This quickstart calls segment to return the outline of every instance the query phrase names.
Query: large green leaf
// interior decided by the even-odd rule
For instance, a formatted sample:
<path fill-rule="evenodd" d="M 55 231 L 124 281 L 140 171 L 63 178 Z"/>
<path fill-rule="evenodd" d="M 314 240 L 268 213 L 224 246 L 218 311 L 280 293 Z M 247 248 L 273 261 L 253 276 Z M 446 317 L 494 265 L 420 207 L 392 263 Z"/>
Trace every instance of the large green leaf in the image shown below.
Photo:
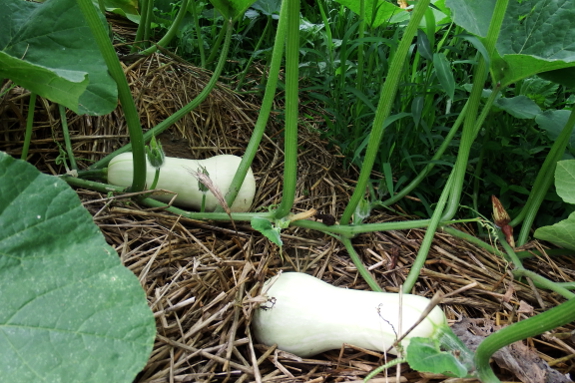
<path fill-rule="evenodd" d="M 492 58 L 492 63 L 491 67 L 494 80 L 505 86 L 538 73 L 547 72 L 575 66 L 575 1 L 569 0 L 528 0 L 518 1 L 514 0 L 509 2 L 498 40 L 496 57 Z M 453 20 L 468 31 L 478 36 L 485 37 L 496 1 L 492 0 L 478 1 L 474 0 L 447 0 L 446 4 L 452 11 Z M 553 78 L 551 73 L 545 78 Z"/>
<path fill-rule="evenodd" d="M 88 212 L 83 208 L 76 193 L 63 181 L 52 176 L 42 174 L 31 165 L 0 152 L 0 362 L 0 381 L 13 383 L 46 382 L 62 382 L 71 383 L 132 382 L 135 376 L 145 365 L 151 351 L 155 334 L 155 323 L 144 292 L 135 276 L 122 265 L 116 252 L 107 243 Z"/>
<path fill-rule="evenodd" d="M 18 0 L 0 0 L 0 46 L 0 77 L 9 78 L 17 84 L 53 101 L 61 104 L 80 114 L 100 115 L 109 113 L 117 106 L 117 91 L 115 83 L 108 73 L 107 68 L 89 28 L 86 23 L 79 8 L 74 0 L 49 0 L 42 4 Z"/>

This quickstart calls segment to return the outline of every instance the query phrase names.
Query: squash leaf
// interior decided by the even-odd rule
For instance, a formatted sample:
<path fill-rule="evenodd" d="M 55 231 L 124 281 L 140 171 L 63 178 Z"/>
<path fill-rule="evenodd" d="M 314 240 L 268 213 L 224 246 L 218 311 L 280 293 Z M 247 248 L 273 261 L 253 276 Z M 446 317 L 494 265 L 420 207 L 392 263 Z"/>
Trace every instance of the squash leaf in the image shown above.
<path fill-rule="evenodd" d="M 116 251 L 109 246 L 88 212 L 82 205 L 76 193 L 61 179 L 41 173 L 30 164 L 0 152 L 0 283 L 0 374 L 2 381 L 14 383 L 43 382 L 96 383 L 103 382 L 130 383 L 145 365 L 151 352 L 155 335 L 155 322 L 144 292 L 135 275 L 122 265 Z"/>
<path fill-rule="evenodd" d="M 498 40 L 496 57 L 491 57 L 491 69 L 494 80 L 505 86 L 538 73 L 548 72 L 546 79 L 554 79 L 552 71 L 575 66 L 575 2 L 571 0 L 524 0 L 522 1 L 510 1 L 505 16 Z M 481 37 L 486 36 L 489 25 L 495 5 L 495 0 L 474 1 L 468 0 L 446 0 L 446 5 L 451 9 L 454 22 L 471 33 Z"/>
<path fill-rule="evenodd" d="M 547 241 L 568 249 L 575 250 L 575 211 L 568 216 L 568 218 L 553 225 L 540 227 L 534 233 L 535 238 Z M 555 182 L 558 195 L 567 203 L 575 204 L 575 160 L 564 160 L 557 163 L 555 174 Z"/>
<path fill-rule="evenodd" d="M 48 1 L 42 4 L 18 0 L 0 0 L 0 74 L 0 78 L 9 78 L 15 83 L 43 97 L 63 105 L 79 114 L 101 115 L 110 113 L 117 107 L 117 91 L 116 84 L 108 73 L 107 67 L 101 55 L 95 40 L 75 0 Z"/>

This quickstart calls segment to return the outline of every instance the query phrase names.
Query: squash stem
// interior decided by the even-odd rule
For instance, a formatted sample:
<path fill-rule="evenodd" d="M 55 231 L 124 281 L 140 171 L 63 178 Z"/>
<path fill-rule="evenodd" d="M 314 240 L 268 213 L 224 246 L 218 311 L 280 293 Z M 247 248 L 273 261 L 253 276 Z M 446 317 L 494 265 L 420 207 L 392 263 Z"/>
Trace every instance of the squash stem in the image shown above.
<path fill-rule="evenodd" d="M 161 167 L 159 167 L 155 169 L 155 174 L 154 179 L 151 186 L 149 188 L 150 190 L 154 190 L 156 187 L 158 183 L 160 172 Z"/>
<path fill-rule="evenodd" d="M 349 255 L 357 269 L 360 274 L 369 286 L 373 291 L 382 292 L 382 288 L 381 288 L 367 269 L 359 257 L 352 244 L 350 238 L 339 238 L 344 245 Z"/>
<path fill-rule="evenodd" d="M 449 196 L 450 190 L 454 181 L 454 173 L 452 172 L 442 192 L 429 224 L 415 260 L 411 267 L 408 275 L 403 285 L 403 289 L 407 294 L 412 290 L 419 276 L 420 272 L 424 265 L 436 231 L 438 226 L 440 225 L 441 218 Z"/>
<path fill-rule="evenodd" d="M 540 334 L 571 322 L 575 320 L 575 299 L 570 299 L 562 304 L 535 316 L 509 326 L 497 331 L 483 340 L 476 350 L 474 360 L 478 376 L 481 381 L 485 383 L 500 383 L 500 381 L 495 375 L 489 364 L 489 360 L 496 351 L 505 346 L 520 340 L 536 336 Z"/>
<path fill-rule="evenodd" d="M 206 197 L 206 193 L 204 193 L 206 192 L 202 193 L 202 198 L 200 212 L 205 212 Z"/>
<path fill-rule="evenodd" d="M 467 102 L 439 148 L 433 157 L 419 174 L 405 187 L 402 190 L 386 200 L 382 202 L 375 202 L 373 206 L 375 207 L 379 206 L 384 207 L 390 206 L 394 204 L 410 193 L 414 189 L 415 189 L 434 167 L 436 163 L 436 161 L 440 159 L 445 151 L 449 146 L 453 138 L 459 129 L 464 119 L 467 107 Z"/>
<path fill-rule="evenodd" d="M 404 358 L 397 358 L 383 365 L 378 367 L 372 371 L 365 377 L 364 382 L 365 383 L 366 383 L 373 378 L 378 374 L 387 369 L 397 365 L 401 363 L 406 363 L 406 359 Z"/>
<path fill-rule="evenodd" d="M 258 117 L 248 144 L 239 166 L 230 185 L 229 190 L 225 198 L 228 206 L 232 206 L 243 183 L 246 175 L 249 170 L 257 151 L 264 133 L 271 111 L 274 99 L 281 66 L 286 32 L 287 14 L 288 9 L 285 2 L 281 6 L 278 25 L 271 59 L 268 80 L 266 83 L 265 92 Z M 223 212 L 223 208 L 218 205 L 215 212 Z"/>
<path fill-rule="evenodd" d="M 27 160 L 28 153 L 32 136 L 35 107 L 36 102 L 37 94 L 32 92 L 30 95 L 28 111 L 26 125 L 26 131 L 21 155 L 21 159 L 25 161 Z"/>
<path fill-rule="evenodd" d="M 537 213 L 547 193 L 553 182 L 557 163 L 563 155 L 568 144 L 575 125 L 575 110 L 572 110 L 566 124 L 563 128 L 560 134 L 553 144 L 540 170 L 532 187 L 527 201 L 524 207 L 516 218 L 511 221 L 509 225 L 513 227 L 523 221 L 520 233 L 516 245 L 521 246 L 526 243 Z"/>
<path fill-rule="evenodd" d="M 62 105 L 58 104 L 61 121 L 66 150 L 70 163 L 70 167 L 74 170 L 78 170 L 77 164 L 74 155 L 71 143 L 66 114 L 66 108 Z"/>
<path fill-rule="evenodd" d="M 284 0 L 287 9 L 285 66 L 285 78 L 286 83 L 285 96 L 285 120 L 284 143 L 284 161 L 283 188 L 282 199 L 276 211 L 275 218 L 280 219 L 287 216 L 292 209 L 295 198 L 297 175 L 298 135 L 298 115 L 299 105 L 298 101 L 299 85 L 298 78 L 299 68 L 299 30 L 300 16 L 299 14 L 300 4 L 299 0 Z"/>
<path fill-rule="evenodd" d="M 140 123 L 139 117 L 130 89 L 119 60 L 102 21 L 99 16 L 91 0 L 76 0 L 94 36 L 100 51 L 108 67 L 108 71 L 116 83 L 118 88 L 118 94 L 127 122 L 133 154 L 134 171 L 133 182 L 131 190 L 136 192 L 144 190 L 146 181 L 146 163 L 143 132 Z"/>
<path fill-rule="evenodd" d="M 165 35 L 155 44 L 144 50 L 140 53 L 147 56 L 157 51 L 158 46 L 163 47 L 167 46 L 176 34 L 188 9 L 189 0 L 183 0 L 180 8 L 176 17 L 169 28 Z"/>
<path fill-rule="evenodd" d="M 368 181 L 369 181 L 375 160 L 379 152 L 381 139 L 382 139 L 385 126 L 384 122 L 390 114 L 395 98 L 401 76 L 407 56 L 417 29 L 431 0 L 419 0 L 415 6 L 410 20 L 391 63 L 388 74 L 381 91 L 380 98 L 369 137 L 369 141 L 359 177 L 354 191 L 340 221 L 342 225 L 348 225 L 360 201 L 364 196 Z"/>
<path fill-rule="evenodd" d="M 470 154 L 471 147 L 485 117 L 490 110 L 489 103 L 483 110 L 482 116 L 478 117 L 478 112 L 483 90 L 489 73 L 489 63 L 480 55 L 478 63 L 474 73 L 472 90 L 468 102 L 468 108 L 466 112 L 458 154 L 452 173 L 454 177 L 448 202 L 443 219 L 446 220 L 453 218 L 458 211 Z M 484 43 L 490 57 L 493 57 L 496 51 L 495 47 L 509 0 L 497 0 Z M 493 100 L 499 90 L 496 85 L 492 93 Z"/>
<path fill-rule="evenodd" d="M 329 234 L 335 234 L 347 238 L 351 238 L 359 234 L 377 231 L 402 230 L 427 227 L 430 223 L 430 219 L 424 220 L 411 220 L 390 222 L 370 223 L 355 225 L 333 225 L 329 226 L 317 221 L 305 220 L 301 220 L 290 222 L 290 226 L 295 226 L 323 232 Z M 477 219 L 467 219 L 464 220 L 441 221 L 439 226 L 451 225 L 459 223 L 477 222 Z"/>
<path fill-rule="evenodd" d="M 195 99 L 191 101 L 186 105 L 156 126 L 145 133 L 143 136 L 145 142 L 158 135 L 192 111 L 203 102 L 215 86 L 226 62 L 228 50 L 231 42 L 232 30 L 231 20 L 226 24 L 226 41 L 222 49 L 221 55 L 217 65 L 209 81 L 204 88 Z M 117 150 L 90 166 L 90 169 L 95 169 L 104 167 L 117 155 L 131 150 L 134 142 L 134 140 Z M 81 2 L 86 0 L 77 0 Z"/>

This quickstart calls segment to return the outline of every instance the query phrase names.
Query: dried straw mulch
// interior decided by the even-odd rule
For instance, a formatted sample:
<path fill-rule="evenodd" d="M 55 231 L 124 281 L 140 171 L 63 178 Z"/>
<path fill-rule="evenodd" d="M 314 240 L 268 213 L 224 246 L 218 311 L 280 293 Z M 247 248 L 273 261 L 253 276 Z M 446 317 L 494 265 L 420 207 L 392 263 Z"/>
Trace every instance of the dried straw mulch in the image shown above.
<path fill-rule="evenodd" d="M 359 382 L 369 371 L 382 364 L 383 355 L 351 347 L 322 354 L 313 359 L 302 359 L 259 344 L 250 336 L 249 323 L 264 280 L 281 270 L 297 270 L 312 274 L 334 285 L 357 289 L 368 289 L 340 242 L 330 236 L 292 227 L 283 232 L 283 252 L 244 223 L 237 222 L 237 231 L 227 224 L 196 221 L 140 206 L 120 196 L 109 197 L 90 190 L 79 189 L 78 194 L 111 245 L 116 248 L 123 262 L 140 280 L 156 318 L 158 336 L 148 364 L 135 381 L 139 383 L 182 382 L 329 382 Z M 443 308 L 450 320 L 479 319 L 495 327 L 517 321 L 560 303 L 561 297 L 515 281 L 509 274 L 509 265 L 501 258 L 439 231 L 414 292 L 430 297 L 437 292 L 449 293 L 463 287 L 467 289 L 443 300 Z M 220 153 L 242 154 L 259 110 L 256 99 L 242 98 L 220 85 L 203 104 L 161 137 L 169 155 L 202 159 Z M 141 114 L 143 127 L 150 128 L 191 99 L 205 86 L 208 73 L 158 55 L 125 66 Z M 341 159 L 335 150 L 307 128 L 302 128 L 300 136 L 299 173 L 295 213 L 313 208 L 339 218 L 353 189 L 355 171 L 342 171 Z M 405 279 L 425 232 L 421 229 L 364 234 L 354 238 L 354 245 L 373 275 L 386 290 L 396 292 Z M 95 118 L 68 115 L 74 150 L 83 168 L 128 141 L 121 110 L 109 115 Z M 281 200 L 282 173 L 283 165 L 281 125 L 272 120 L 253 166 L 258 186 L 254 209 L 265 209 Z M 29 160 L 46 172 L 57 174 L 66 171 L 57 163 L 58 145 L 63 143 L 57 108 L 43 99 L 37 106 L 34 134 Z M 0 149 L 19 156 L 22 143 L 28 93 L 16 87 L 0 100 Z M 573 369 L 574 342 L 568 335 L 575 327 L 569 325 L 541 337 L 527 340 L 526 345 L 564 375 Z M 572 281 L 575 276 L 575 261 L 570 258 L 535 257 L 525 263 L 528 267 L 555 281 Z M 406 382 L 451 381 L 445 377 L 418 373 L 402 364 L 400 380 Z M 378 212 L 370 221 L 377 222 L 407 219 Z M 513 373 L 497 369 L 503 380 L 519 381 Z M 394 382 L 395 371 L 391 369 L 389 381 Z M 315 121 L 305 121 L 305 127 L 314 126 Z M 538 242 L 528 246 L 544 250 Z M 471 234 L 474 228 L 460 227 Z"/>

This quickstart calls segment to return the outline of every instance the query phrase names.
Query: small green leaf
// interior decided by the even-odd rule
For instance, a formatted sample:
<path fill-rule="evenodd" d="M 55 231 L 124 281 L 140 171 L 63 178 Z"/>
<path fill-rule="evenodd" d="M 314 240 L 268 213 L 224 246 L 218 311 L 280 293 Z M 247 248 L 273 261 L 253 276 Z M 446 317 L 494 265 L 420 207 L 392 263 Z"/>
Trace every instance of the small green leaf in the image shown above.
<path fill-rule="evenodd" d="M 468 373 L 466 367 L 450 352 L 441 351 L 438 341 L 426 338 L 417 337 L 411 338 L 407 350 L 407 360 L 411 368 L 421 372 L 428 372 L 436 374 L 444 374 L 449 376 L 466 377 Z"/>
<path fill-rule="evenodd" d="M 420 122 L 423 111 L 425 99 L 424 96 L 416 96 L 413 100 L 411 106 L 411 110 L 414 122 L 416 126 L 418 126 Z"/>
<path fill-rule="evenodd" d="M 427 36 L 421 29 L 417 29 L 417 48 L 420 55 L 426 59 L 431 61 L 433 58 L 433 54 L 428 37 Z"/>
<path fill-rule="evenodd" d="M 253 229 L 261 233 L 271 241 L 281 248 L 283 244 L 280 235 L 280 229 L 273 227 L 271 222 L 265 218 L 257 217 L 253 217 L 251 220 L 251 225 Z"/>
<path fill-rule="evenodd" d="M 452 101 L 454 97 L 455 87 L 455 82 L 453 74 L 450 63 L 446 57 L 443 53 L 435 53 L 433 56 L 433 62 L 435 70 L 436 75 L 444 91 Z"/>
<path fill-rule="evenodd" d="M 555 174 L 555 182 L 557 194 L 562 198 L 565 203 L 575 204 L 575 160 L 565 160 L 563 161 L 558 161 Z"/>

